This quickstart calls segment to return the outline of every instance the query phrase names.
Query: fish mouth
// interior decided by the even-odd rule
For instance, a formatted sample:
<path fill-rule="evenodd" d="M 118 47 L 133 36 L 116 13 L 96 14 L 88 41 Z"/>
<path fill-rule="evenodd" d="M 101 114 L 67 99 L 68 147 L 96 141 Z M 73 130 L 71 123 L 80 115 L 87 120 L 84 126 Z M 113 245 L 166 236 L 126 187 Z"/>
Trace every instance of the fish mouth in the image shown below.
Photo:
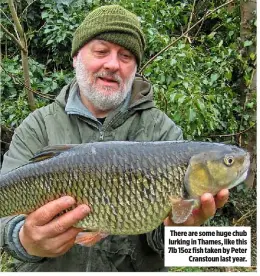
<path fill-rule="evenodd" d="M 240 177 L 230 185 L 231 186 L 227 188 L 230 189 L 234 187 L 240 183 L 242 183 L 247 178 L 250 165 L 250 154 L 248 153 L 247 152 L 243 166 L 245 168 L 243 172 L 242 172 Z"/>
<path fill-rule="evenodd" d="M 228 189 L 230 189 L 234 187 L 240 183 L 241 183 L 247 178 L 248 170 L 248 168 L 239 178 L 228 187 Z"/>

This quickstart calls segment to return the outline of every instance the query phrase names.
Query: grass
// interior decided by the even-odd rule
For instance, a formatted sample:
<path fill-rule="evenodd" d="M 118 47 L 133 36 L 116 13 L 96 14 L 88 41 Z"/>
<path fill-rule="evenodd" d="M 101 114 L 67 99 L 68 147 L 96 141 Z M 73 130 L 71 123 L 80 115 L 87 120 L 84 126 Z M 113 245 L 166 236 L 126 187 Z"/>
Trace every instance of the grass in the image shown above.
<path fill-rule="evenodd" d="M 1 249 L 0 258 L 0 272 L 8 272 L 12 271 L 9 266 L 10 263 L 11 265 L 12 259 L 13 258 Z"/>
<path fill-rule="evenodd" d="M 169 269 L 170 272 L 257 272 L 256 267 L 203 267 L 205 268 L 199 267 L 174 267 Z"/>

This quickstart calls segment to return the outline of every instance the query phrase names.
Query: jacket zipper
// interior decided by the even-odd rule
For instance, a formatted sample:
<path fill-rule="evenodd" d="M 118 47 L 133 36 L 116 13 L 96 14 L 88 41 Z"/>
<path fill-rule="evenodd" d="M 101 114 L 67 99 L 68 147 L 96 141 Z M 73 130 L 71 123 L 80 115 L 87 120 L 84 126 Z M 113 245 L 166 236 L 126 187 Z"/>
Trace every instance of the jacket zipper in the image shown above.
<path fill-rule="evenodd" d="M 115 122 L 113 121 L 116 121 L 119 116 L 120 114 L 121 116 L 121 112 L 120 112 L 117 114 L 111 119 L 105 127 L 100 123 L 98 121 L 98 127 L 96 124 L 92 124 L 92 123 L 90 124 L 99 130 L 99 140 L 102 141 L 104 140 L 104 133 L 107 128 Z M 87 123 L 89 123 L 84 117 L 80 116 L 77 117 Z"/>
<path fill-rule="evenodd" d="M 104 132 L 101 127 L 99 130 L 100 132 L 100 136 L 99 138 L 102 142 L 104 139 Z"/>
<path fill-rule="evenodd" d="M 99 129 L 100 135 L 99 139 L 100 137 L 100 141 L 103 141 L 104 139 L 104 133 L 106 129 L 114 123 L 114 121 L 116 121 L 118 117 L 120 117 L 122 113 L 120 112 L 116 114 L 105 126 L 103 124 Z"/>
<path fill-rule="evenodd" d="M 101 125 L 101 127 L 99 127 L 100 138 L 99 136 L 100 141 L 103 141 L 104 139 L 104 133 L 107 128 L 114 122 L 115 118 L 116 117 L 112 118 L 112 119 L 107 125 L 106 124 L 104 128 L 104 125 Z"/>

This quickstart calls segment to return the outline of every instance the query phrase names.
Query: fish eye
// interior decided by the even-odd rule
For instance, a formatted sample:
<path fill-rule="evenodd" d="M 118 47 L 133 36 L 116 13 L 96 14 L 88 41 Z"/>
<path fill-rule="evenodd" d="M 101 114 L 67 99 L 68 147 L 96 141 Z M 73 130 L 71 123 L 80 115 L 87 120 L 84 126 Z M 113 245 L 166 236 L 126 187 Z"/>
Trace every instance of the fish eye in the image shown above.
<path fill-rule="evenodd" d="M 225 165 L 230 166 L 234 163 L 234 157 L 232 156 L 225 156 L 224 161 Z"/>

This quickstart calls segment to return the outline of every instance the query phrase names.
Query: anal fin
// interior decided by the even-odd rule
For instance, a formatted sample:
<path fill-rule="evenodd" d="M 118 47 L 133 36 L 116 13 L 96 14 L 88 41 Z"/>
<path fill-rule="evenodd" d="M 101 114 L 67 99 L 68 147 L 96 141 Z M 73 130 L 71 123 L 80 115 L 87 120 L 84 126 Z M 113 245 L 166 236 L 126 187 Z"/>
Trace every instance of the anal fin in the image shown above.
<path fill-rule="evenodd" d="M 83 246 L 89 247 L 94 245 L 96 243 L 108 236 L 108 234 L 100 232 L 80 232 L 76 237 L 75 243 L 79 244 Z"/>

